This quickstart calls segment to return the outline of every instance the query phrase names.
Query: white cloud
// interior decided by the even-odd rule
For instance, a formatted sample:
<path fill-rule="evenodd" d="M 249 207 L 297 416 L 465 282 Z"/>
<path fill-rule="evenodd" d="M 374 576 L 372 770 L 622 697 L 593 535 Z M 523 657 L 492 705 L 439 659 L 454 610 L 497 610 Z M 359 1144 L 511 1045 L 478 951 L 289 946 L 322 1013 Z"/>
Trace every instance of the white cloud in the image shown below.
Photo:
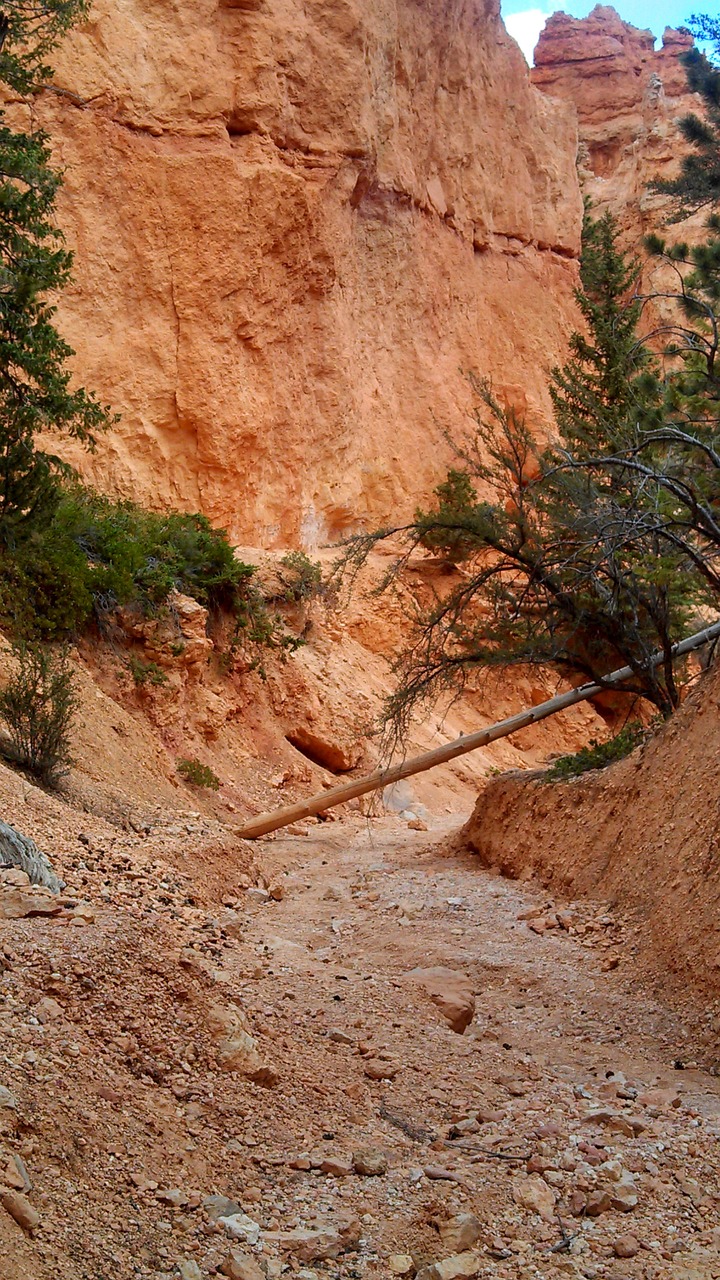
<path fill-rule="evenodd" d="M 538 8 L 533 8 L 509 15 L 504 17 L 505 26 L 510 34 L 518 43 L 529 65 L 532 66 L 534 50 L 540 35 L 549 15 Z"/>

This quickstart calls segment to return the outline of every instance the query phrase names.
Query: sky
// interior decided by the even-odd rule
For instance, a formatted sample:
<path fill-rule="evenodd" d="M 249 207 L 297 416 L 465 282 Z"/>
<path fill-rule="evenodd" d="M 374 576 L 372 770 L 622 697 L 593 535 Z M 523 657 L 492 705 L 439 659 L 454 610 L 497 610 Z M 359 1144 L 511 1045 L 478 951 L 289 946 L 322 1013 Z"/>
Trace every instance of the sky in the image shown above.
<path fill-rule="evenodd" d="M 576 17 L 585 17 L 594 6 L 596 0 L 560 0 L 556 3 L 547 3 L 543 0 L 502 0 L 502 12 L 507 28 L 520 45 L 528 61 L 532 62 L 532 51 L 546 18 L 558 8 Z M 652 30 L 656 37 L 661 36 L 665 26 L 677 27 L 684 24 L 692 13 L 715 14 L 717 0 L 616 0 L 614 5 L 622 19 L 635 26 Z"/>

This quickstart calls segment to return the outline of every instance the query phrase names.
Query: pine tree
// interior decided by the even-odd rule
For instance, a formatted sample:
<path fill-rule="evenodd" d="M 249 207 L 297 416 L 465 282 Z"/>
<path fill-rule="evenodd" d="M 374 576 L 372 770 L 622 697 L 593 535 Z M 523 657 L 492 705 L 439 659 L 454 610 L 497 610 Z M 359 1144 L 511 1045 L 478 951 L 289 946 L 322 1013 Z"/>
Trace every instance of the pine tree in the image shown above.
<path fill-rule="evenodd" d="M 617 229 L 609 214 L 597 221 L 585 216 L 581 282 L 577 299 L 587 327 L 572 336 L 570 360 L 553 372 L 551 388 L 558 432 L 556 441 L 541 454 L 521 419 L 499 403 L 487 381 L 472 380 L 480 402 L 476 436 L 459 454 L 460 464 L 436 490 L 436 503 L 402 530 L 382 531 L 350 546 L 349 556 L 357 561 L 382 537 L 403 535 L 408 547 L 397 568 L 418 546 L 446 553 L 449 563 L 463 566 L 455 584 L 417 612 L 407 645 L 396 664 L 397 687 L 388 704 L 388 720 L 401 738 L 414 707 L 446 690 L 458 690 L 473 672 L 516 665 L 543 665 L 598 681 L 618 666 L 630 665 L 634 676 L 625 689 L 650 700 L 666 717 L 678 703 L 679 695 L 671 647 L 685 632 L 690 610 L 702 594 L 703 582 L 684 546 L 664 535 L 668 495 L 625 461 L 639 440 L 662 425 L 663 386 L 652 358 L 637 337 L 640 303 L 634 296 L 637 265 L 626 263 L 617 245 Z M 658 650 L 665 656 L 659 669 L 652 660 Z"/>
<path fill-rule="evenodd" d="M 0 111 L 0 547 L 11 547 L 50 518 L 57 496 L 56 476 L 63 471 L 61 460 L 37 446 L 38 433 L 56 430 L 93 448 L 96 433 L 108 423 L 107 411 L 84 389 L 72 389 L 68 362 L 74 353 L 54 326 L 55 307 L 48 299 L 68 284 L 73 260 L 53 219 L 60 176 L 53 168 L 47 136 L 41 131 L 22 132 L 10 126 L 6 109 Z M 45 60 L 64 32 L 86 11 L 85 0 L 15 0 L 4 4 L 0 27 L 0 81 L 15 94 L 32 96 L 52 75 Z"/>
<path fill-rule="evenodd" d="M 643 303 L 636 292 L 641 268 L 636 260 L 627 261 L 618 246 L 618 224 L 609 211 L 595 221 L 586 208 L 582 235 L 581 284 L 574 295 L 587 326 L 583 332 L 576 331 L 570 338 L 570 359 L 560 368 L 552 370 L 550 389 L 559 435 L 564 445 L 577 449 L 590 448 L 594 454 L 603 449 L 616 449 L 637 433 L 637 428 L 657 425 L 661 412 L 662 396 L 658 371 L 647 348 L 639 340 L 637 331 Z"/>

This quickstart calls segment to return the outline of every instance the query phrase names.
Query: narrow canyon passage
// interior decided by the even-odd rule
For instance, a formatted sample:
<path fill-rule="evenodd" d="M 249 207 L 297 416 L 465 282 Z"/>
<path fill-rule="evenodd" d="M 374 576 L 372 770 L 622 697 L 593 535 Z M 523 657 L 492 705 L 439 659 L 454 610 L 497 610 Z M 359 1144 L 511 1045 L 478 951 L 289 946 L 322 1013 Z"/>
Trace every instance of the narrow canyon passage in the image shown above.
<path fill-rule="evenodd" d="M 83 893 L 95 906 L 82 930 L 39 919 L 7 921 L 0 1082 L 14 1097 L 23 1125 L 16 1141 L 43 1218 L 33 1236 L 1 1216 L 0 1242 L 13 1264 L 2 1280 L 83 1280 L 87 1277 L 326 1276 L 501 1276 L 670 1277 L 674 1280 L 708 1280 L 719 1275 L 720 1087 L 708 1045 L 680 1015 L 657 1001 L 634 969 L 632 928 L 606 903 L 550 904 L 538 889 L 489 875 L 470 856 L 442 854 L 451 819 L 427 833 L 410 831 L 396 817 L 314 825 L 306 837 L 274 839 L 255 846 L 256 864 L 234 906 L 182 906 L 202 885 L 202 856 L 188 873 L 172 869 L 179 847 L 166 840 L 165 862 L 150 863 L 141 841 L 129 838 L 102 857 L 98 832 L 82 858 Z"/>
<path fill-rule="evenodd" d="M 701 13 L 657 38 L 601 3 L 585 18 L 548 13 L 531 68 L 505 25 L 497 0 L 13 0 L 0 11 L 3 170 L 0 182 L 0 890 L 0 1280 L 720 1280 L 720 601 L 719 226 L 705 217 L 720 208 L 720 22 Z"/>

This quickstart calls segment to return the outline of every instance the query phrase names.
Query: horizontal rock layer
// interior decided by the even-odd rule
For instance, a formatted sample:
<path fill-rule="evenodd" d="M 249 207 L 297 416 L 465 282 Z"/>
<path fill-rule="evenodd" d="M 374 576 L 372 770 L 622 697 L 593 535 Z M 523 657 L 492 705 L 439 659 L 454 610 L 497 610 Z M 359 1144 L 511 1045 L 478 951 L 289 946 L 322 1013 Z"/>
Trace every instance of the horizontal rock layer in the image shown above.
<path fill-rule="evenodd" d="M 523 58 L 503 29 L 495 0 L 257 0 L 218 4 L 213 0 L 96 0 L 88 24 L 72 33 L 59 55 L 54 88 L 43 93 L 36 109 L 66 174 L 59 215 L 76 254 L 75 286 L 61 299 L 60 324 L 77 352 L 76 371 L 123 416 L 91 460 L 69 453 L 101 487 L 157 505 L 202 509 L 240 541 L 268 546 L 299 542 L 310 548 L 347 530 L 409 512 L 440 478 L 450 456 L 443 433 L 463 430 L 472 401 L 463 370 L 472 367 L 541 418 L 546 409 L 545 372 L 562 351 L 572 320 L 580 209 L 572 112 L 531 88 Z"/>

